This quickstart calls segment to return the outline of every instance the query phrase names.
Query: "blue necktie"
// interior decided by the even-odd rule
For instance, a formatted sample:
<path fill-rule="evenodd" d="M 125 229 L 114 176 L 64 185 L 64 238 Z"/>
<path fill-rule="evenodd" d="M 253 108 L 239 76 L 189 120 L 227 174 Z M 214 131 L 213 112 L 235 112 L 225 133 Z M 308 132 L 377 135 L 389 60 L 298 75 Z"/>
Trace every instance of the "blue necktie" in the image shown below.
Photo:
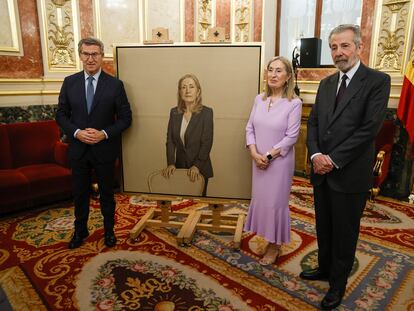
<path fill-rule="evenodd" d="M 87 108 L 88 114 L 89 114 L 91 110 L 94 97 L 94 90 L 93 83 L 94 77 L 93 76 L 89 76 L 87 79 L 88 81 L 87 90 L 87 94 L 86 98 L 87 102 Z"/>

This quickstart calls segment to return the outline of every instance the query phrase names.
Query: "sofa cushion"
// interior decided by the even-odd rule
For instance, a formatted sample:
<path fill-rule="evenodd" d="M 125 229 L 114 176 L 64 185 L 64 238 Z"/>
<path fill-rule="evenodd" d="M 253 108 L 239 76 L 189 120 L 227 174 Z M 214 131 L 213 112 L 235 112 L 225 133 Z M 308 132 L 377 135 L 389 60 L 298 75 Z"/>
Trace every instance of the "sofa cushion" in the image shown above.
<path fill-rule="evenodd" d="M 53 163 L 47 164 L 40 164 L 21 167 L 16 170 L 21 173 L 28 179 L 33 199 L 50 196 L 56 194 L 65 194 L 70 195 L 72 190 L 71 177 L 71 173 L 69 169 Z"/>
<path fill-rule="evenodd" d="M 69 167 L 68 150 L 68 144 L 58 141 L 55 146 L 54 157 L 56 163 L 60 165 L 65 167 Z"/>
<path fill-rule="evenodd" d="M 20 172 L 16 170 L 2 169 L 0 172 L 0 214 L 6 213 L 16 209 L 23 209 L 31 205 L 30 200 L 31 195 L 29 182 L 27 178 Z"/>
<path fill-rule="evenodd" d="M 0 150 L 1 148 L 0 157 L 0 169 L 8 169 L 13 167 L 13 163 L 11 155 L 10 144 L 9 138 L 8 135 L 7 126 L 3 124 L 0 124 Z"/>
<path fill-rule="evenodd" d="M 13 161 L 13 167 L 16 168 L 28 165 L 37 164 L 54 163 L 54 154 L 56 141 L 59 141 L 60 135 L 59 129 L 55 121 L 51 120 L 52 121 L 45 121 L 25 123 L 8 124 L 8 129 L 9 139 L 11 143 L 11 154 Z"/>

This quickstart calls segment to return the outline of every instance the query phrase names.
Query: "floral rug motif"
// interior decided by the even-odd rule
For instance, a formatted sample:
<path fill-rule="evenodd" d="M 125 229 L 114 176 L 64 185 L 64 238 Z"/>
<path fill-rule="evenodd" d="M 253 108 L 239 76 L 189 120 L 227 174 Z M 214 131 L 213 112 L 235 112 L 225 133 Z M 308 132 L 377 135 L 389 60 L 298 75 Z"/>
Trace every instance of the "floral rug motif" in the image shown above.
<path fill-rule="evenodd" d="M 143 252 L 118 251 L 116 252 L 99 254 L 84 266 L 78 277 L 76 292 L 78 304 L 83 306 L 81 310 L 106 310 L 110 308 L 114 310 L 217 310 L 223 311 L 242 310 L 252 310 L 249 306 L 229 290 L 225 291 L 217 284 L 201 273 L 190 267 L 185 266 L 170 259 L 157 257 Z M 89 275 L 96 275 L 90 280 Z M 222 292 L 223 296 L 217 294 Z"/>
<path fill-rule="evenodd" d="M 14 307 L 24 305 L 27 310 L 215 310 L 223 311 L 244 310 L 317 310 L 328 286 L 326 282 L 300 280 L 298 274 L 303 268 L 316 266 L 317 260 L 317 246 L 315 233 L 312 189 L 306 180 L 295 178 L 290 201 L 292 221 L 292 242 L 282 247 L 282 254 L 275 265 L 262 266 L 257 262 L 266 249 L 266 241 L 249 232 L 243 232 L 241 250 L 235 251 L 231 248 L 232 238 L 228 233 L 197 231 L 190 247 L 178 247 L 175 237 L 176 230 L 158 229 L 144 230 L 136 240 L 129 239 L 129 232 L 150 207 L 156 206 L 156 202 L 143 201 L 137 196 L 117 194 L 116 225 L 115 230 L 119 243 L 109 250 L 103 243 L 103 225 L 98 201 L 93 200 L 88 226 L 90 235 L 79 249 L 71 250 L 66 247 L 73 230 L 73 205 L 69 203 L 7 218 L 0 219 L 0 285 Z M 414 300 L 414 209 L 412 205 L 383 198 L 379 198 L 367 205 L 361 225 L 361 232 L 356 257 L 343 302 L 337 310 L 413 310 Z M 184 211 L 196 209 L 207 210 L 207 205 L 187 199 L 173 202 L 172 209 Z M 247 213 L 248 203 L 226 204 L 224 214 Z M 32 304 L 20 297 L 37 297 Z"/>

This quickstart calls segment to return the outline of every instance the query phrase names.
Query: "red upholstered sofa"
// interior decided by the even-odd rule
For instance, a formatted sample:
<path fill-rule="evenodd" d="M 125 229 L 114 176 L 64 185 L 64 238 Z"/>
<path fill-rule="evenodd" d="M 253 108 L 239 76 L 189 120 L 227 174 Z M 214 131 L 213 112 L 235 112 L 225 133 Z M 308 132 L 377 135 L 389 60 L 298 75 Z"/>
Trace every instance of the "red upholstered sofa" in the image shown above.
<path fill-rule="evenodd" d="M 67 144 L 60 142 L 60 131 L 55 121 L 34 122 L 7 124 L 0 124 L 0 216 L 12 212 L 63 199 L 70 198 L 72 189 L 71 180 L 71 173 L 68 167 L 67 152 Z"/>

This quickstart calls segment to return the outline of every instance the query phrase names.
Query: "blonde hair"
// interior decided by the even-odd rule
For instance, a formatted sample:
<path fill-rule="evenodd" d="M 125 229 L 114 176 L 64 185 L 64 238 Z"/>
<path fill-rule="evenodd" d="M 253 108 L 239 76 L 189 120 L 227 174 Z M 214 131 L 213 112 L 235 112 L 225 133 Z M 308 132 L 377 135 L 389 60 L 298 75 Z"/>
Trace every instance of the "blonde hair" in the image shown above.
<path fill-rule="evenodd" d="M 186 106 L 184 101 L 181 97 L 180 93 L 181 87 L 182 82 L 187 78 L 191 78 L 194 82 L 196 86 L 198 91 L 194 106 L 192 108 L 192 112 L 195 113 L 199 113 L 202 109 L 202 95 L 201 86 L 199 81 L 195 75 L 191 74 L 186 74 L 180 78 L 178 82 L 177 100 L 177 105 L 178 111 L 183 114 L 186 110 Z"/>
<path fill-rule="evenodd" d="M 294 91 L 294 75 L 293 68 L 291 63 L 287 58 L 280 56 L 276 56 L 271 59 L 267 64 L 266 69 L 266 73 L 269 68 L 271 63 L 272 63 L 277 60 L 279 60 L 284 66 L 287 73 L 290 77 L 286 82 L 286 84 L 284 85 L 282 97 L 287 98 L 290 102 L 293 98 L 297 97 Z M 272 90 L 268 85 L 267 78 L 265 81 L 265 91 L 263 95 L 262 99 L 265 100 L 272 95 Z"/>

